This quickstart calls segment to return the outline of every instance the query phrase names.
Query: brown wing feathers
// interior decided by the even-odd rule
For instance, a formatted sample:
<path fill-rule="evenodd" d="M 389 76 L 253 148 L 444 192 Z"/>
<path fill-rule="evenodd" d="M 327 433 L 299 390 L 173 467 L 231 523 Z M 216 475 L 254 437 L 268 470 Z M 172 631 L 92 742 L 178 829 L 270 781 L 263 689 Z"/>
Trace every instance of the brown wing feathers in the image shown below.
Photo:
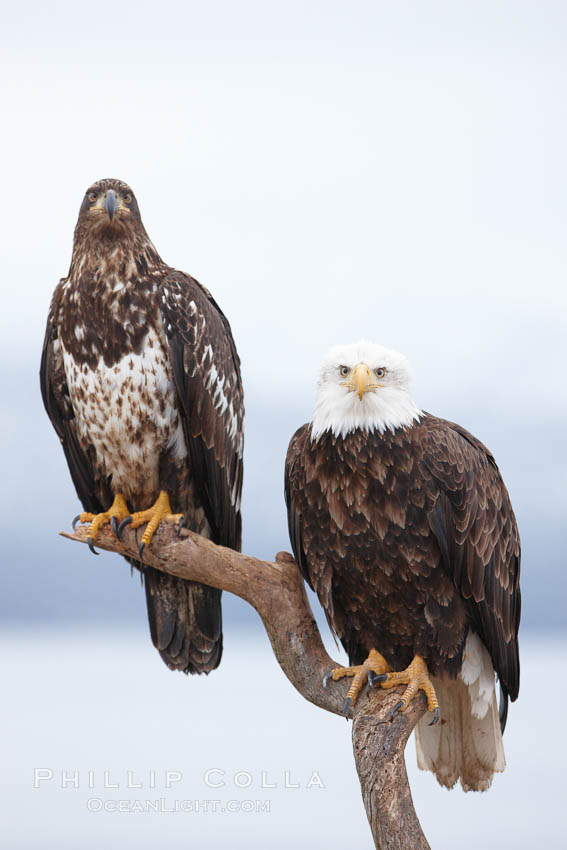
<path fill-rule="evenodd" d="M 40 368 L 40 385 L 44 405 L 53 426 L 60 439 L 77 494 L 85 510 L 92 512 L 100 512 L 104 509 L 97 495 L 101 486 L 96 482 L 92 466 L 80 446 L 76 434 L 73 409 L 71 405 L 60 349 L 55 318 L 57 314 L 61 286 L 61 282 L 55 291 L 50 308 L 42 352 Z"/>
<path fill-rule="evenodd" d="M 240 496 L 242 484 L 243 416 L 243 396 L 238 359 L 227 320 L 196 282 L 177 273 L 175 279 L 167 279 L 162 287 L 166 293 L 163 308 L 166 321 L 175 382 L 183 415 L 183 425 L 193 477 L 198 487 L 214 541 L 235 549 L 240 549 L 241 539 Z M 190 281 L 191 291 L 181 298 L 181 293 Z"/>
<path fill-rule="evenodd" d="M 205 513 L 210 537 L 215 542 L 239 550 L 241 545 L 240 497 L 242 482 L 243 397 L 238 358 L 228 323 L 216 304 L 192 277 L 172 270 L 160 287 L 161 303 L 188 455 L 188 463 L 192 485 L 191 492 L 197 493 Z M 152 639 L 168 666 L 188 672 L 208 672 L 218 666 L 222 653 L 222 627 L 221 592 L 216 589 L 149 570 L 146 574 L 146 592 Z M 178 506 L 173 509 L 187 512 L 189 505 L 182 501 L 191 494 L 177 493 Z"/>
<path fill-rule="evenodd" d="M 519 693 L 519 663 L 517 637 L 520 617 L 521 601 L 519 585 L 520 549 L 519 535 L 509 497 L 493 457 L 483 444 L 459 426 L 430 417 L 428 430 L 429 438 L 434 449 L 424 454 L 423 465 L 430 475 L 436 497 L 429 517 L 432 530 L 438 541 L 444 565 L 462 594 L 473 625 L 487 647 L 504 690 L 513 701 Z"/>

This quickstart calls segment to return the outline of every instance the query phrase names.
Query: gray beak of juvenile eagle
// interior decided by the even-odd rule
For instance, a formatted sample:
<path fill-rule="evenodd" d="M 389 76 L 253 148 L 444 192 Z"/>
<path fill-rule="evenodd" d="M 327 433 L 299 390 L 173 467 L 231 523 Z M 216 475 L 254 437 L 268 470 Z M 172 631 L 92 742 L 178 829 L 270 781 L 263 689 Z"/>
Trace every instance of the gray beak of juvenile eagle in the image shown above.
<path fill-rule="evenodd" d="M 108 215 L 111 222 L 118 207 L 115 191 L 113 189 L 109 189 L 106 195 L 104 202 L 104 208 Z"/>

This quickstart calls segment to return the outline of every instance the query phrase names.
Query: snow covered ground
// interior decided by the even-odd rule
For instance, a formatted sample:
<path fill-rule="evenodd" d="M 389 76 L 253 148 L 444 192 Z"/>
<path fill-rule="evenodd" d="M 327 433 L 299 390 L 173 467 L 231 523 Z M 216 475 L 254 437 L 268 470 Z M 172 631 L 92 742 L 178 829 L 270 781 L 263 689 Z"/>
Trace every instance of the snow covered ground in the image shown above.
<path fill-rule="evenodd" d="M 0 632 L 2 663 L 2 815 L 3 846 L 16 850 L 118 847 L 154 850 L 169 845 L 191 848 L 279 848 L 315 846 L 372 848 L 352 758 L 349 724 L 304 702 L 279 671 L 259 622 L 256 630 L 229 634 L 221 668 L 208 678 L 188 678 L 168 672 L 140 631 L 37 631 L 21 628 Z M 523 682 L 519 702 L 511 707 L 505 740 L 508 768 L 488 793 L 479 795 L 440 789 L 432 776 L 417 771 L 412 741 L 406 750 L 410 780 L 417 811 L 432 848 L 559 847 L 565 839 L 560 817 L 564 804 L 565 737 L 546 701 L 554 687 L 560 707 L 567 697 L 566 684 L 558 675 L 567 663 L 567 641 L 538 638 L 522 641 Z"/>

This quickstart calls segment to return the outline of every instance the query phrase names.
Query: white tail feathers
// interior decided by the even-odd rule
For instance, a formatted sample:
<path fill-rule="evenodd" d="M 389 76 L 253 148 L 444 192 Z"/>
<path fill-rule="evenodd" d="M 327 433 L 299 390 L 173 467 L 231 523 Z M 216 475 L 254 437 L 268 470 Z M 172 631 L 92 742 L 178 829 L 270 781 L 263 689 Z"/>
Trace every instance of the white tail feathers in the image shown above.
<path fill-rule="evenodd" d="M 459 676 L 454 680 L 447 678 L 431 678 L 440 704 L 441 719 L 438 725 L 429 727 L 429 716 L 422 718 L 416 726 L 416 744 L 418 765 L 420 769 L 433 771 L 441 785 L 451 789 L 459 779 L 464 790 L 486 790 L 490 785 L 495 772 L 502 772 L 506 766 L 496 698 L 494 672 L 491 660 L 485 647 L 474 633 L 469 632 L 463 656 L 463 664 Z"/>

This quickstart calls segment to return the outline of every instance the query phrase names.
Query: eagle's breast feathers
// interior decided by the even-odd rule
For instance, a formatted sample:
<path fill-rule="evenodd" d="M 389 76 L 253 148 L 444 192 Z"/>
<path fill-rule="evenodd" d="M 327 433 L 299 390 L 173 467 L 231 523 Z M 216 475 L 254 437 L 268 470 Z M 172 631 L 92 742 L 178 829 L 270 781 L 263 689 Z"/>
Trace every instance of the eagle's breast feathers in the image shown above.
<path fill-rule="evenodd" d="M 519 538 L 509 498 L 491 455 L 476 439 L 452 423 L 427 415 L 410 427 L 379 433 L 358 429 L 342 437 L 329 432 L 314 441 L 308 424 L 297 431 L 289 446 L 286 468 L 286 495 L 290 535 L 296 558 L 307 580 L 317 592 L 332 625 L 355 664 L 375 645 L 393 665 L 408 664 L 413 652 L 424 654 L 434 674 L 444 670 L 454 677 L 461 666 L 466 637 L 471 624 L 487 645 L 499 676 L 513 698 L 517 692 L 517 626 L 519 618 Z"/>
<path fill-rule="evenodd" d="M 172 369 L 167 354 L 164 335 L 151 326 L 142 341 L 139 353 L 133 351 L 124 355 L 112 365 L 107 365 L 101 355 L 94 369 L 80 362 L 62 342 L 64 367 L 75 416 L 79 442 L 84 452 L 94 450 L 96 466 L 101 476 L 111 478 L 113 489 L 131 500 L 150 502 L 153 494 L 159 491 L 159 459 L 164 451 L 170 452 L 173 463 L 185 461 L 187 453 L 174 386 Z"/>

